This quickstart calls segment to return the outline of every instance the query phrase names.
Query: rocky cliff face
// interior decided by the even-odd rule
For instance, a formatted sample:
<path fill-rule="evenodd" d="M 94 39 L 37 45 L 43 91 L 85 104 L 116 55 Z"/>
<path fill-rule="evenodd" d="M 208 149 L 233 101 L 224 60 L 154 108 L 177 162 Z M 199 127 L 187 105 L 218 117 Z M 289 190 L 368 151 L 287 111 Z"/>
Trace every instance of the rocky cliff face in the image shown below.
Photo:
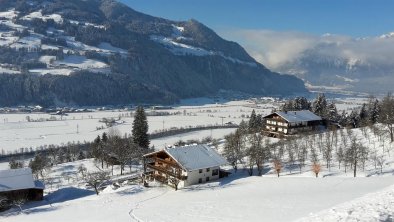
<path fill-rule="evenodd" d="M 0 105 L 9 105 L 35 103 L 46 105 L 59 104 L 94 105 L 150 102 L 169 103 L 181 98 L 213 95 L 220 90 L 229 90 L 262 95 L 286 95 L 306 92 L 303 82 L 295 77 L 274 73 L 258 63 L 237 43 L 224 40 L 213 31 L 195 20 L 176 22 L 143 14 L 115 1 L 109 0 L 53 0 L 49 1 L 33 0 L 0 0 L 0 73 L 0 91 L 4 96 L 0 100 Z"/>

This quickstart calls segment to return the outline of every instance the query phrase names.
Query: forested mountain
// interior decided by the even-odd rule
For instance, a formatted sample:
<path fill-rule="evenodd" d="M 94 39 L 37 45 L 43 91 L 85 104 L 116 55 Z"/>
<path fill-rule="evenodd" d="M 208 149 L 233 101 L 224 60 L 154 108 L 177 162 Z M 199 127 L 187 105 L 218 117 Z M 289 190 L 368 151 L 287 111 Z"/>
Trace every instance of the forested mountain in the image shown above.
<path fill-rule="evenodd" d="M 214 95 L 220 90 L 228 90 L 260 95 L 286 95 L 306 92 L 303 82 L 295 77 L 274 73 L 258 63 L 237 43 L 224 40 L 213 31 L 196 20 L 182 21 L 172 21 L 143 14 L 113 0 L 0 0 L 0 74 L 0 105 L 41 104 L 46 106 L 63 104 L 76 105 L 93 105 L 137 103 L 172 103 L 181 98 L 185 98 Z"/>

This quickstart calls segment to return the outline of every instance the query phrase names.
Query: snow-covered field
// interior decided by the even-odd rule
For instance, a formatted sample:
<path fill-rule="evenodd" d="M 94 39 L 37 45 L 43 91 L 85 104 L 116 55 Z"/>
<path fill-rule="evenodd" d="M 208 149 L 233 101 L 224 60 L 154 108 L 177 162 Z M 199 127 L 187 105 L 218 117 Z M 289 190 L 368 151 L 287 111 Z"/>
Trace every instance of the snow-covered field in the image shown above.
<path fill-rule="evenodd" d="M 72 113 L 67 116 L 52 116 L 48 114 L 0 114 L 0 149 L 6 152 L 18 150 L 21 148 L 34 148 L 45 145 L 54 144 L 61 145 L 59 144 L 76 141 L 91 141 L 98 135 L 108 131 L 109 128 L 97 130 L 97 127 L 105 126 L 105 124 L 98 121 L 104 118 L 121 118 L 125 123 L 115 126 L 122 134 L 131 133 L 133 119 L 130 115 L 131 111 L 117 110 L 112 111 L 102 111 L 82 113 Z M 256 109 L 256 113 L 268 114 L 274 105 L 270 104 L 261 104 L 257 106 L 251 101 L 237 101 L 221 104 L 211 104 L 199 106 L 181 106 L 168 110 L 159 110 L 164 112 L 179 113 L 175 115 L 165 116 L 148 116 L 149 128 L 149 132 L 177 127 L 184 127 L 204 125 L 220 125 L 227 122 L 239 123 L 244 118 L 251 113 L 252 109 Z M 157 147 L 161 147 L 165 144 L 169 145 L 179 140 L 198 139 L 211 135 L 215 138 L 220 138 L 232 131 L 228 129 L 221 130 L 210 130 L 179 135 L 163 140 L 151 141 Z M 44 121 L 32 122 L 36 120 L 44 120 L 56 117 L 56 121 Z M 27 121 L 28 116 L 31 121 Z"/>
<path fill-rule="evenodd" d="M 46 145 L 53 144 L 58 145 L 69 142 L 85 141 L 92 141 L 96 136 L 108 131 L 108 128 L 96 130 L 106 125 L 98 120 L 105 118 L 119 118 L 125 122 L 115 127 L 123 134 L 131 132 L 133 117 L 129 116 L 131 111 L 119 110 L 113 110 L 111 111 L 99 111 L 83 113 L 72 113 L 67 116 L 60 117 L 42 113 L 26 114 L 0 114 L 0 151 L 10 152 L 24 148 L 35 148 Z M 278 107 L 278 103 L 272 102 L 256 103 L 252 100 L 233 101 L 217 104 L 206 98 L 186 100 L 183 104 L 172 109 L 158 111 L 168 112 L 175 115 L 163 116 L 148 116 L 149 133 L 165 129 L 170 129 L 174 127 L 183 127 L 207 125 L 220 125 L 227 122 L 240 123 L 242 119 L 247 120 L 247 116 L 255 109 L 257 114 L 265 115 L 270 113 L 274 107 Z M 153 140 L 152 143 L 156 147 L 161 147 L 172 144 L 180 139 L 183 140 L 196 139 L 211 136 L 215 138 L 220 138 L 229 133 L 231 129 L 224 129 L 220 130 L 209 130 L 179 135 L 164 139 Z M 365 99 L 355 98 L 349 98 L 336 101 L 339 110 L 349 110 L 353 108 L 361 106 Z M 69 72 L 69 69 L 61 69 L 60 72 Z M 54 117 L 57 121 L 45 121 Z M 27 117 L 34 121 L 27 122 Z M 57 71 L 53 69 L 47 71 L 52 72 Z M 44 61 L 50 58 L 42 58 Z M 151 111 L 147 108 L 147 112 Z M 36 120 L 44 120 L 34 122 Z"/>

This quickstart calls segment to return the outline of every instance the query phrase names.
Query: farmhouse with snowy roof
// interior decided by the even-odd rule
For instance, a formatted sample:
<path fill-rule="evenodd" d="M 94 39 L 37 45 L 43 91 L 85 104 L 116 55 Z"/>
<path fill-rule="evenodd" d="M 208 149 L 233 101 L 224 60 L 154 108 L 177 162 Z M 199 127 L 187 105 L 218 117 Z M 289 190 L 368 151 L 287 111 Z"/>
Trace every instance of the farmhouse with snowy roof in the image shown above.
<path fill-rule="evenodd" d="M 220 170 L 220 166 L 227 164 L 227 161 L 213 149 L 206 145 L 194 145 L 188 146 L 168 148 L 144 155 L 144 175 L 147 180 L 155 180 L 170 185 L 176 189 L 199 183 L 215 180 L 225 175 L 225 172 Z"/>
<path fill-rule="evenodd" d="M 36 181 L 33 179 L 32 170 L 29 168 L 19 168 L 21 169 L 0 170 L 0 196 L 4 196 L 9 199 L 18 198 L 22 197 L 28 200 L 43 200 L 43 195 L 44 185 L 40 181 Z"/>
<path fill-rule="evenodd" d="M 300 111 L 291 111 L 275 112 L 264 117 L 263 118 L 265 122 L 265 127 L 263 131 L 269 136 L 278 137 L 294 134 L 301 132 L 305 132 L 312 131 L 319 129 L 322 124 L 322 118 L 316 115 L 308 110 L 302 110 Z"/>

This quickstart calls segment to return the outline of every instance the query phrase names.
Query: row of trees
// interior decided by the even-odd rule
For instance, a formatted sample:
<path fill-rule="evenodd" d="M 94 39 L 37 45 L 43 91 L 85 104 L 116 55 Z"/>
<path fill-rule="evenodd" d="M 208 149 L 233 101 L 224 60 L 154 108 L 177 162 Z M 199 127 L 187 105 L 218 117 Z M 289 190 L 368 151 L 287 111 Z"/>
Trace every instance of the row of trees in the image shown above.
<path fill-rule="evenodd" d="M 367 163 L 372 162 L 376 170 L 379 166 L 381 172 L 391 149 L 389 147 L 383 152 L 373 145 L 374 141 L 367 146 L 364 143 L 363 139 L 370 138 L 373 129 L 363 129 L 370 131 L 366 137 L 362 138 L 349 129 L 334 130 L 319 134 L 301 135 L 273 142 L 259 133 L 250 133 L 239 128 L 235 133 L 227 134 L 223 153 L 236 172 L 239 163 L 248 171 L 249 175 L 253 175 L 255 169 L 257 169 L 257 174 L 262 175 L 268 163 L 272 163 L 273 170 L 279 175 L 284 166 L 291 172 L 294 168 L 298 168 L 301 174 L 305 167 L 309 165 L 311 169 L 317 176 L 323 164 L 329 171 L 334 165 L 340 170 L 346 172 L 351 169 L 355 178 L 360 167 L 364 171 Z M 379 131 L 377 131 L 376 137 L 380 136 Z M 381 143 L 385 143 L 383 137 L 382 139 Z"/>
<path fill-rule="evenodd" d="M 97 136 L 92 145 L 91 150 L 92 156 L 101 163 L 101 168 L 104 169 L 104 163 L 106 163 L 107 169 L 109 165 L 120 165 L 121 171 L 121 175 L 123 175 L 123 172 L 126 165 L 130 165 L 134 162 L 138 162 L 142 157 L 142 155 L 150 151 L 149 147 L 150 143 L 148 132 L 148 124 L 145 112 L 142 106 L 136 109 L 133 125 L 131 138 L 126 135 L 122 137 L 120 132 L 115 128 L 110 128 L 108 135 L 104 132 L 101 137 Z"/>

